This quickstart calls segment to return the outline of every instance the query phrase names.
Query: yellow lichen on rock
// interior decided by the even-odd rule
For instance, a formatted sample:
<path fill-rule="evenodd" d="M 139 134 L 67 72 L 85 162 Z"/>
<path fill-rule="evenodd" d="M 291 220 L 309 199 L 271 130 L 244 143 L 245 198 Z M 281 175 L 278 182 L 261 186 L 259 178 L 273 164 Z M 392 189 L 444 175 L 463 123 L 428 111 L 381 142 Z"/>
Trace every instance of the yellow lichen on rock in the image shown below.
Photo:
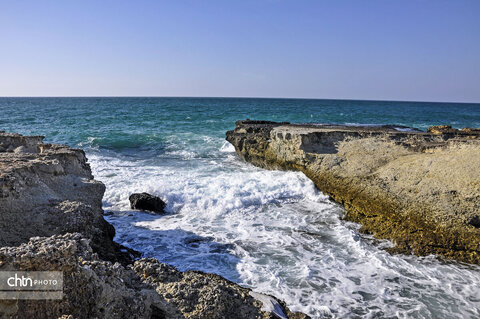
<path fill-rule="evenodd" d="M 238 121 L 235 130 L 227 132 L 227 140 L 233 144 L 238 154 L 244 159 L 258 166 L 270 169 L 286 169 L 303 171 L 319 189 L 344 206 L 347 212 L 346 219 L 362 224 L 362 231 L 371 233 L 378 238 L 390 239 L 396 245 L 391 251 L 421 255 L 433 254 L 480 265 L 480 132 L 473 130 L 459 130 L 444 126 L 430 128 L 428 132 L 397 130 L 392 126 L 374 127 L 356 127 L 325 125 L 298 125 L 270 122 Z"/>

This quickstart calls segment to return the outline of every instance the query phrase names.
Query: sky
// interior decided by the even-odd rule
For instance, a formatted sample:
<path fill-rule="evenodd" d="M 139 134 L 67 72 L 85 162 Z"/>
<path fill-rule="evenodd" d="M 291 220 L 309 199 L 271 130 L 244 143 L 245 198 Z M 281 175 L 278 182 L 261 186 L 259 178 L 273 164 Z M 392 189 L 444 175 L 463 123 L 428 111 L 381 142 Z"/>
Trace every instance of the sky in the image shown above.
<path fill-rule="evenodd" d="M 270 97 L 434 101 L 480 102 L 480 0 L 371 0 L 367 1 L 327 0 L 247 0 L 105 1 L 22 1 L 0 0 L 0 96 L 193 96 Z"/>

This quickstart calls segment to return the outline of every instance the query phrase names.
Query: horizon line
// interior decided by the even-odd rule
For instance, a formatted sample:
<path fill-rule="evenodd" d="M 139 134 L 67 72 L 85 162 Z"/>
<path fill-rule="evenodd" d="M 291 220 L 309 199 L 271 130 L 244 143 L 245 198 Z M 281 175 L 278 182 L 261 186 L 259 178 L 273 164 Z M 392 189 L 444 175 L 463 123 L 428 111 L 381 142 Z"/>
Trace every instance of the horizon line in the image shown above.
<path fill-rule="evenodd" d="M 263 97 L 241 96 L 171 96 L 167 95 L 163 96 L 149 95 L 98 95 L 100 96 L 92 95 L 77 95 L 79 96 L 58 95 L 46 96 L 38 95 L 26 96 L 15 95 L 11 96 L 0 96 L 0 98 L 196 98 L 203 99 L 201 98 L 222 99 L 273 99 L 296 100 L 333 100 L 356 101 L 385 102 L 397 102 L 420 103 L 445 103 L 468 104 L 480 104 L 480 102 L 448 101 L 415 100 L 377 99 L 367 99 L 345 98 L 319 98 L 297 97 Z"/>

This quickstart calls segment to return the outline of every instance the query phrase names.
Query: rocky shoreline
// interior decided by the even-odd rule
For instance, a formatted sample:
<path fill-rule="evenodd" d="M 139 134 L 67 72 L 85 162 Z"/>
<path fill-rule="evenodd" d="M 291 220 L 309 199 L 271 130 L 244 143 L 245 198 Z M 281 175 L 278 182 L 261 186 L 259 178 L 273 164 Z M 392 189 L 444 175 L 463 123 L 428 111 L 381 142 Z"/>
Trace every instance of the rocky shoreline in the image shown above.
<path fill-rule="evenodd" d="M 434 254 L 447 258 L 480 265 L 480 129 L 467 129 L 458 130 L 447 126 L 431 127 L 427 133 L 403 127 L 387 126 L 348 126 L 295 124 L 245 120 L 237 122 L 235 129 L 226 133 L 226 138 L 244 160 L 262 168 L 296 170 L 304 172 L 320 190 L 345 207 L 347 220 L 360 223 L 364 232 L 373 234 L 377 238 L 390 239 L 395 245 L 390 251 L 409 254 L 426 255 Z"/>
<path fill-rule="evenodd" d="M 63 300 L 0 300 L 0 318 L 309 318 L 304 314 L 291 312 L 283 302 L 273 297 L 252 292 L 217 275 L 193 271 L 181 272 L 155 259 L 135 259 L 139 254 L 114 242 L 115 228 L 103 219 L 102 199 L 106 187 L 101 182 L 94 180 L 84 152 L 67 146 L 43 143 L 43 137 L 0 132 L 0 271 L 61 271 L 63 275 Z"/>

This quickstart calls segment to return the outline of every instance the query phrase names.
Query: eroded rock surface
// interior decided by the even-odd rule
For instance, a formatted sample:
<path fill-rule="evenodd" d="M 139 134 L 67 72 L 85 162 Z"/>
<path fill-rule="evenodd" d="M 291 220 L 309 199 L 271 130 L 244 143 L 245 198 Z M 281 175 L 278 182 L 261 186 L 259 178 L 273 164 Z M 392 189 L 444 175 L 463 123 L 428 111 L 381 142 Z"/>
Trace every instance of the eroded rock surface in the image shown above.
<path fill-rule="evenodd" d="M 102 183 L 94 180 L 84 152 L 67 146 L 42 143 L 43 136 L 25 136 L 0 132 L 0 247 L 0 271 L 61 271 L 63 275 L 63 300 L 0 300 L 0 318 L 156 318 L 278 318 L 276 314 L 284 314 L 286 318 L 308 318 L 300 313 L 291 313 L 283 303 L 272 297 L 264 296 L 263 300 L 275 301 L 276 311 L 265 310 L 263 303 L 250 295 L 251 290 L 239 286 L 217 275 L 191 271 L 181 273 L 173 267 L 160 263 L 155 259 L 142 259 L 133 262 L 133 254 L 113 241 L 115 230 L 103 217 L 102 200 L 105 187 Z"/>
<path fill-rule="evenodd" d="M 29 136 L 0 132 L 0 246 L 8 246 L 17 245 L 28 241 L 33 236 L 47 236 L 69 232 L 79 232 L 92 241 L 92 247 L 106 260 L 122 260 L 126 263 L 129 259 L 128 254 L 122 253 L 120 246 L 112 241 L 116 230 L 103 219 L 102 200 L 105 188 L 102 182 L 94 180 L 84 152 L 64 145 L 42 143 L 43 137 L 39 136 Z"/>
<path fill-rule="evenodd" d="M 480 131 L 473 129 L 456 130 L 446 126 L 433 128 L 427 133 L 390 126 L 369 127 L 322 125 L 298 125 L 261 121 L 237 121 L 235 130 L 227 132 L 227 140 L 234 145 L 237 152 L 243 159 L 257 166 L 269 169 L 289 169 L 302 171 L 312 180 L 318 188 L 346 208 L 348 220 L 361 223 L 363 231 L 373 233 L 376 237 L 391 239 L 395 244 L 394 251 L 422 255 L 435 254 L 467 262 L 480 264 L 480 148 Z"/>
<path fill-rule="evenodd" d="M 174 319 L 187 318 L 239 318 L 277 318 L 273 313 L 262 310 L 262 302 L 250 296 L 250 289 L 243 288 L 217 275 L 191 271 L 181 273 L 173 267 L 159 262 L 155 259 L 142 259 L 127 267 L 99 259 L 90 246 L 88 240 L 78 233 L 69 233 L 45 238 L 37 237 L 17 247 L 0 247 L 0 271 L 12 270 L 37 271 L 63 271 L 63 300 L 0 300 L 0 318 L 7 318 L 84 318 L 170 318 Z M 285 318 L 309 318 L 301 313 L 291 313 L 285 305 L 280 302 Z"/>

